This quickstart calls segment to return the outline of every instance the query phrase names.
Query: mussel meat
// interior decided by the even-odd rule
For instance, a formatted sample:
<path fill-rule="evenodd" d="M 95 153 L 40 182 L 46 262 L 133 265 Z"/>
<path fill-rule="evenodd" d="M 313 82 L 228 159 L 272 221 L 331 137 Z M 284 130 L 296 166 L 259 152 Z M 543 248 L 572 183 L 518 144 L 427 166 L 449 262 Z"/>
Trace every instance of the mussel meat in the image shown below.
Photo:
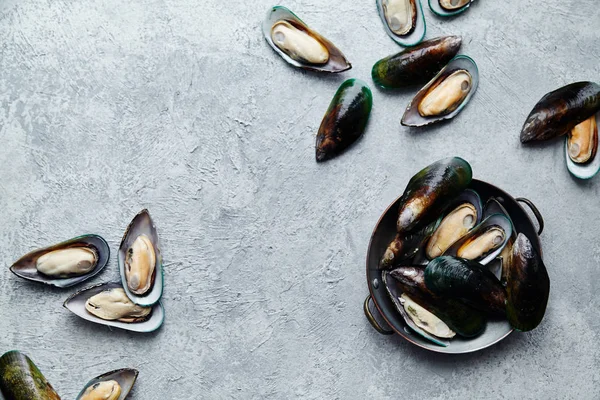
<path fill-rule="evenodd" d="M 331 102 L 319 128 L 316 140 L 316 161 L 320 162 L 335 157 L 352 144 L 364 133 L 370 114 L 373 102 L 371 91 L 367 84 L 360 80 L 350 79 L 342 83 Z"/>
<path fill-rule="evenodd" d="M 48 276 L 57 277 L 79 276 L 90 272 L 96 265 L 98 258 L 97 251 L 90 247 L 73 247 L 48 252 L 38 258 L 36 263 L 36 267 L 39 272 Z"/>
<path fill-rule="evenodd" d="M 38 368 L 28 356 L 18 351 L 10 351 L 0 357 L 0 398 L 4 398 L 7 400 L 60 400 L 60 396 L 56 392 Z"/>
<path fill-rule="evenodd" d="M 135 304 L 126 296 L 125 291 L 121 288 L 113 288 L 101 292 L 89 298 L 85 305 L 86 310 L 91 314 L 104 320 L 114 320 L 129 323 L 133 323 L 142 322 L 148 319 L 152 311 L 152 307 L 143 307 Z"/>
<path fill-rule="evenodd" d="M 156 256 L 154 247 L 149 237 L 142 234 L 136 238 L 131 246 L 127 251 L 125 262 L 125 274 L 129 290 L 138 295 L 143 295 L 150 289 L 156 265 Z"/>
<path fill-rule="evenodd" d="M 86 388 L 84 393 L 80 396 L 78 400 L 118 400 L 121 394 L 121 388 L 118 382 L 113 380 L 98 382 Z"/>
<path fill-rule="evenodd" d="M 327 63 L 329 59 L 329 53 L 326 47 L 317 39 L 312 36 L 306 31 L 298 28 L 287 21 L 279 21 L 271 28 L 271 38 L 276 46 L 297 62 L 319 65 Z"/>
<path fill-rule="evenodd" d="M 108 372 L 92 379 L 80 392 L 76 400 L 123 400 L 127 398 L 138 376 L 138 371 L 130 368 L 126 368 Z"/>
<path fill-rule="evenodd" d="M 452 338 L 457 334 L 449 328 L 443 321 L 413 300 L 405 294 L 402 294 L 399 300 L 407 314 L 416 325 L 422 329 L 435 336 L 441 338 Z"/>
<path fill-rule="evenodd" d="M 567 143 L 568 149 L 568 155 L 573 162 L 579 164 L 584 164 L 590 162 L 595 157 L 598 147 L 598 131 L 596 119 L 596 114 L 574 127 L 569 134 Z"/>
<path fill-rule="evenodd" d="M 440 6 L 446 10 L 450 11 L 454 11 L 459 9 L 470 3 L 473 0 L 439 0 L 439 2 Z"/>
<path fill-rule="evenodd" d="M 469 260 L 475 260 L 480 258 L 499 248 L 505 241 L 506 235 L 503 229 L 498 226 L 490 226 L 483 232 L 476 236 L 473 236 L 459 247 L 457 251 L 457 256 Z"/>
<path fill-rule="evenodd" d="M 429 241 L 426 251 L 427 257 L 431 259 L 442 255 L 454 242 L 462 237 L 476 225 L 477 221 L 477 211 L 473 205 L 469 203 L 464 203 L 456 208 L 443 219 L 439 227 Z"/>
<path fill-rule="evenodd" d="M 402 36 L 409 34 L 415 29 L 417 20 L 417 7 L 416 0 L 383 0 L 382 3 L 383 11 L 386 22 L 391 31 L 397 35 Z"/>

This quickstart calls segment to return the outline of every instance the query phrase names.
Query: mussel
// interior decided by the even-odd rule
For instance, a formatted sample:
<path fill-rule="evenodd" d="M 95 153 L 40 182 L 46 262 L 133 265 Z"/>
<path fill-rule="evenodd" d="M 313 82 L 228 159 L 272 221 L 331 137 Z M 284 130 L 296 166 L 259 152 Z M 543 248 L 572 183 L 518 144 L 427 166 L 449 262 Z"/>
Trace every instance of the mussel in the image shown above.
<path fill-rule="evenodd" d="M 571 174 L 581 179 L 589 179 L 596 175 L 600 169 L 600 159 L 597 155 L 599 143 L 598 136 L 598 126 L 600 119 L 600 112 L 599 112 L 574 127 L 569 133 L 566 139 L 565 147 L 567 167 Z"/>
<path fill-rule="evenodd" d="M 499 280 L 479 263 L 459 258 L 443 256 L 434 259 L 429 262 L 425 270 L 425 282 L 428 289 L 439 296 L 455 298 L 465 302 L 475 308 L 491 314 L 501 315 L 505 314 L 506 293 Z"/>
<path fill-rule="evenodd" d="M 517 237 L 516 229 L 514 229 L 514 224 L 509 214 L 498 198 L 490 197 L 486 203 L 484 209 L 484 215 L 486 218 L 496 214 L 502 214 L 509 220 L 512 232 L 506 243 L 497 257 L 497 263 L 493 264 L 491 262 L 487 264 L 488 267 L 501 282 L 506 287 L 506 269 L 512 253 L 512 247 Z"/>
<path fill-rule="evenodd" d="M 107 264 L 110 254 L 109 246 L 103 238 L 97 235 L 83 235 L 54 245 L 33 251 L 25 255 L 15 262 L 10 268 L 13 273 L 21 278 L 62 288 L 72 286 L 88 279 L 99 273 Z"/>
<path fill-rule="evenodd" d="M 507 318 L 512 327 L 520 331 L 528 331 L 537 327 L 542 320 L 544 316 L 549 296 L 550 284 L 548 273 L 541 257 L 524 234 L 519 233 L 512 251 L 512 257 L 509 263 L 506 276 L 507 280 Z"/>
<path fill-rule="evenodd" d="M 142 307 L 131 302 L 124 294 L 123 288 L 120 283 L 105 283 L 83 289 L 69 297 L 64 303 L 64 307 L 78 316 L 86 320 L 99 324 L 131 331 L 147 333 L 157 330 L 162 324 L 164 320 L 164 309 L 159 301 L 150 307 Z"/>
<path fill-rule="evenodd" d="M 452 60 L 447 66 L 422 89 L 415 96 L 407 108 L 402 118 L 401 125 L 416 127 L 424 126 L 454 118 L 466 105 L 474 94 L 478 86 L 479 79 L 477 66 L 471 58 L 460 54 Z"/>
<path fill-rule="evenodd" d="M 432 11 L 439 16 L 446 17 L 455 15 L 463 12 L 468 9 L 470 5 L 474 0 L 429 0 L 429 6 Z"/>
<path fill-rule="evenodd" d="M 462 41 L 461 36 L 445 36 L 425 41 L 412 48 L 406 49 L 399 53 L 382 59 L 375 63 L 371 73 L 373 81 L 378 85 L 385 88 L 400 88 L 418 84 L 422 84 L 427 82 L 437 74 L 459 51 Z"/>
<path fill-rule="evenodd" d="M 138 376 L 138 370 L 127 368 L 108 372 L 97 377 L 88 382 L 79 394 L 76 400 L 122 400 L 126 399 L 132 388 Z"/>
<path fill-rule="evenodd" d="M 403 46 L 414 46 L 421 42 L 426 33 L 426 25 L 420 0 L 376 0 L 377 7 L 386 32 L 394 41 Z"/>
<path fill-rule="evenodd" d="M 591 117 L 600 111 L 600 85 L 592 82 L 577 82 L 560 88 L 545 95 L 535 106 L 525 121 L 520 136 L 521 143 L 536 141 L 548 140 L 571 132 L 574 127 Z"/>
<path fill-rule="evenodd" d="M 9 351 L 0 357 L 0 399 L 11 400 L 60 400 L 60 397 L 38 368 L 28 356 L 18 351 Z"/>
<path fill-rule="evenodd" d="M 292 12 L 283 6 L 275 6 L 270 9 L 263 25 L 263 31 L 265 38 L 271 47 L 285 60 L 290 64 L 296 67 L 308 70 L 336 73 L 350 69 L 351 65 L 339 49 L 331 42 L 310 28 Z"/>
<path fill-rule="evenodd" d="M 328 160 L 338 155 L 357 140 L 364 132 L 371 112 L 373 100 L 371 91 L 367 84 L 360 80 L 350 79 L 342 83 L 331 102 L 319 128 L 316 140 L 316 158 L 317 162 Z"/>
<path fill-rule="evenodd" d="M 162 260 L 156 228 L 148 210 L 144 209 L 136 215 L 127 228 L 118 251 L 118 261 L 124 290 L 128 297 L 136 304 L 143 306 L 151 306 L 160 299 L 163 289 L 163 283 Z"/>
<path fill-rule="evenodd" d="M 397 232 L 403 234 L 427 225 L 439 217 L 447 208 L 451 204 L 451 200 L 460 194 L 470 184 L 472 177 L 472 169 L 468 162 L 458 157 L 453 157 L 440 160 L 425 168 L 411 178 L 401 198 L 397 222 Z"/>
<path fill-rule="evenodd" d="M 406 234 L 397 234 L 396 236 L 388 246 L 378 265 L 379 269 L 389 269 L 396 265 L 413 257 L 419 252 L 431 236 L 436 230 L 442 220 L 438 218 L 438 219 L 420 230 Z"/>

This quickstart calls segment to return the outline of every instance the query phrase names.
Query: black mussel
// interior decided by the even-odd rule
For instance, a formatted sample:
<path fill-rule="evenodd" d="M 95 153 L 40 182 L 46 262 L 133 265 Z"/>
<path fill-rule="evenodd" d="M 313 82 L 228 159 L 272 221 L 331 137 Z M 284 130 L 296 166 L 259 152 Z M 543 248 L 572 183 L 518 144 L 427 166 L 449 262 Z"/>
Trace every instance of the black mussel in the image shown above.
<path fill-rule="evenodd" d="M 397 43 L 404 47 L 414 46 L 421 42 L 425 35 L 426 31 L 426 24 L 420 0 L 376 0 L 377 8 L 387 34 Z"/>
<path fill-rule="evenodd" d="M 388 246 L 379 264 L 379 269 L 389 269 L 415 256 L 431 236 L 440 224 L 441 219 L 438 219 L 422 229 L 418 231 L 406 234 L 397 234 L 393 241 Z"/>
<path fill-rule="evenodd" d="M 0 398 L 7 400 L 60 400 L 60 396 L 56 392 L 41 372 L 29 357 L 18 351 L 11 351 L 4 354 L 0 359 Z"/>

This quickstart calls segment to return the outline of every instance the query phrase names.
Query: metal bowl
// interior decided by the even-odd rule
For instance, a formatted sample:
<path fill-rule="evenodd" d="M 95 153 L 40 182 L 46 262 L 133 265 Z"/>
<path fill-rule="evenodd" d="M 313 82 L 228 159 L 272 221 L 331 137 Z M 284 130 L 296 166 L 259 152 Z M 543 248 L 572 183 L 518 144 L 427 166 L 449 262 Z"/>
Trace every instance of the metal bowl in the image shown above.
<path fill-rule="evenodd" d="M 410 330 L 402 317 L 397 311 L 382 282 L 382 271 L 377 269 L 380 260 L 389 244 L 396 235 L 396 223 L 400 196 L 387 208 L 375 226 L 368 248 L 366 262 L 366 270 L 367 282 L 370 294 L 366 299 L 364 305 L 364 311 L 371 325 L 381 334 L 392 334 L 396 333 L 417 346 L 439 353 L 458 354 L 473 352 L 486 348 L 500 341 L 509 335 L 513 330 L 507 320 L 489 320 L 485 331 L 477 337 L 468 339 L 459 337 L 452 339 L 449 346 L 443 347 L 432 343 Z M 515 198 L 499 188 L 486 182 L 473 179 L 469 187 L 477 192 L 480 196 L 483 204 L 491 197 L 495 197 L 507 211 L 514 225 L 516 232 L 525 234 L 530 240 L 541 256 L 542 252 L 539 235 L 543 232 L 544 223 L 541 214 L 530 200 L 523 198 Z M 369 305 L 371 300 L 380 315 L 392 330 L 388 330 L 382 327 L 372 313 Z M 539 228 L 536 228 L 525 210 L 519 203 L 525 204 L 531 209 L 537 220 Z"/>

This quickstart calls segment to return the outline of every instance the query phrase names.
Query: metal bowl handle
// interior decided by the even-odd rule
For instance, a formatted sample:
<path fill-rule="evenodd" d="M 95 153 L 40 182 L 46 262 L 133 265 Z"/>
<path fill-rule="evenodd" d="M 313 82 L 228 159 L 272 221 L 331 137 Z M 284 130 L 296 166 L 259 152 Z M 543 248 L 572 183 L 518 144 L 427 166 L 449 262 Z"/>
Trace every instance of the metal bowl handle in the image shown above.
<path fill-rule="evenodd" d="M 542 234 L 544 227 L 544 221 L 542 216 L 540 212 L 537 207 L 533 204 L 533 202 L 528 199 L 524 198 L 516 198 L 515 200 L 518 202 L 524 203 L 528 206 L 535 216 L 538 222 L 539 228 L 538 232 L 538 236 Z"/>
<path fill-rule="evenodd" d="M 368 321 L 377 332 L 384 335 L 390 335 L 394 334 L 394 331 L 383 329 L 375 319 L 369 308 L 369 303 L 372 299 L 371 295 L 369 294 L 365 300 L 364 305 L 364 312 Z"/>

